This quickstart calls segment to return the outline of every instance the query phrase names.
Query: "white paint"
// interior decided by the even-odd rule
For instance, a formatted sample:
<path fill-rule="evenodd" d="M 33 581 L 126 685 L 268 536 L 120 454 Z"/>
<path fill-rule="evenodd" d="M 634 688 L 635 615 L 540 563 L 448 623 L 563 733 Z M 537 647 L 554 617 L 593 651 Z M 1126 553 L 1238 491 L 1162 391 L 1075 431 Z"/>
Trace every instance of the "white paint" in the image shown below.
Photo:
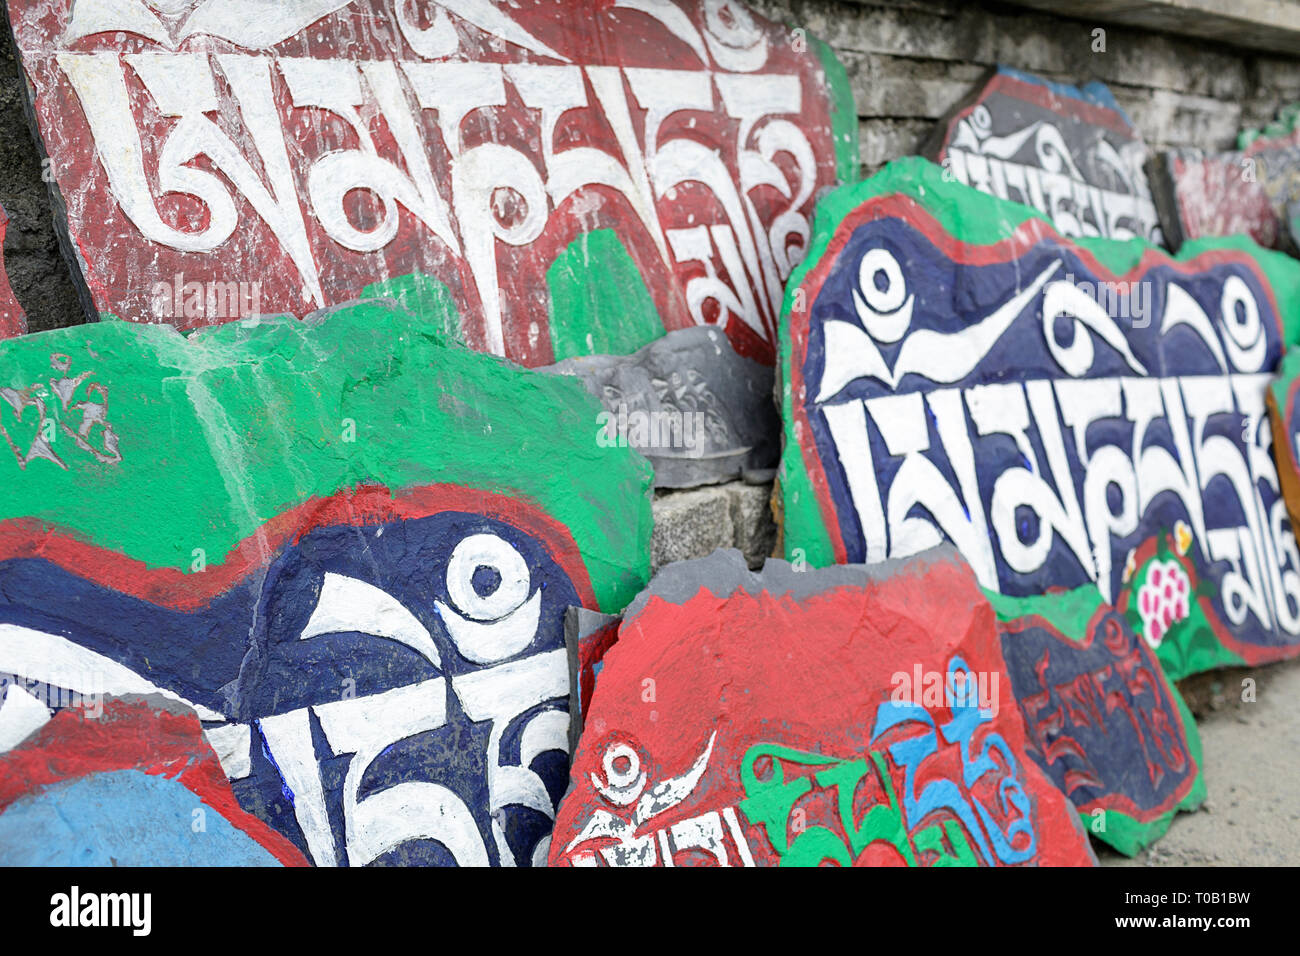
<path fill-rule="evenodd" d="M 428 631 L 412 613 L 386 592 L 372 585 L 354 578 L 328 571 L 324 577 L 317 604 L 300 636 L 300 641 L 331 634 L 355 632 L 399 642 L 417 651 L 436 667 L 441 667 L 440 655 Z"/>
<path fill-rule="evenodd" d="M 15 684 L 9 684 L 6 689 L 3 702 L 0 706 L 0 753 L 13 749 L 46 724 L 51 718 L 50 710 L 26 691 Z"/>
<path fill-rule="evenodd" d="M 243 779 L 251 773 L 251 727 L 247 724 L 229 724 L 205 729 L 203 733 L 205 738 L 214 751 L 227 778 L 231 780 Z"/>
<path fill-rule="evenodd" d="M 193 703 L 173 692 L 164 690 L 128 668 L 105 656 L 82 647 L 63 637 L 11 624 L 0 624 L 0 672 L 20 676 L 28 680 L 66 689 L 87 697 L 116 697 L 134 695 L 160 695 L 194 709 L 202 721 L 224 721 L 223 716 L 207 707 Z"/>

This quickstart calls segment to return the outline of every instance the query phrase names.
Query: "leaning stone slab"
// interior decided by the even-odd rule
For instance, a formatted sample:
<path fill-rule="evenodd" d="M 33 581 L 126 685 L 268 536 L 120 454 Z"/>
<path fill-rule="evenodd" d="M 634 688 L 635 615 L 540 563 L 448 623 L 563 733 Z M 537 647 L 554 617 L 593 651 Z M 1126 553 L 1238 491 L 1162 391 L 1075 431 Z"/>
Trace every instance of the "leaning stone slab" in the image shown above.
<path fill-rule="evenodd" d="M 775 559 L 753 574 L 735 550 L 666 568 L 629 608 L 615 644 L 607 650 L 573 768 L 571 789 L 560 808 L 550 852 L 550 864 L 567 866 L 1086 865 L 1094 862 L 1087 838 L 1066 799 L 1026 755 L 1024 726 L 1012 702 L 993 613 L 964 562 L 950 547 L 889 565 L 802 571 Z"/>
<path fill-rule="evenodd" d="M 471 0 L 419 5 L 378 0 L 155 2 L 151 0 L 8 0 L 8 13 L 68 243 L 93 313 L 194 328 L 260 313 L 301 315 L 362 296 L 389 295 L 474 348 L 536 367 L 581 354 L 628 353 L 670 330 L 707 322 L 723 329 L 739 351 L 771 366 L 783 283 L 807 247 L 810 213 L 818 191 L 856 176 L 856 118 L 845 72 L 826 45 L 766 20 L 733 1 L 502 4 Z"/>
<path fill-rule="evenodd" d="M 779 420 L 774 403 L 772 369 L 737 353 L 721 330 L 708 326 L 673 331 L 628 356 L 579 356 L 541 370 L 577 376 L 604 406 L 596 440 L 638 449 L 654 466 L 656 488 L 687 488 L 720 483 L 739 478 L 743 471 L 773 468 L 779 456 Z"/>
<path fill-rule="evenodd" d="M 387 303 L 361 303 L 304 321 L 289 318 L 223 325 L 183 337 L 169 327 L 110 322 L 21 337 L 0 345 L 0 422 L 11 447 L 0 504 L 0 671 L 65 693 L 162 694 L 194 709 L 241 806 L 283 834 L 316 865 L 387 863 L 527 864 L 542 860 L 567 775 L 570 684 L 563 625 L 566 607 L 620 610 L 648 579 L 650 468 L 633 450 L 599 447 L 588 428 L 600 409 L 578 382 L 537 374 L 468 350 Z"/>
<path fill-rule="evenodd" d="M 1155 161 L 1152 181 L 1166 237 L 1175 251 L 1189 239 L 1244 234 L 1263 246 L 1296 254 L 1300 249 L 1294 238 L 1298 220 L 1291 207 L 1300 197 L 1300 136 L 1294 133 L 1283 139 L 1257 139 L 1241 152 L 1209 153 L 1193 149 L 1167 150 Z"/>
<path fill-rule="evenodd" d="M 1144 239 L 1159 245 L 1163 240 L 1146 173 L 1147 147 L 1104 83 L 1092 82 L 1080 89 L 1000 66 L 982 87 L 942 120 L 923 153 L 944 167 L 949 179 L 1001 198 L 1029 205 L 1047 216 L 1063 235 Z"/>
<path fill-rule="evenodd" d="M 984 587 L 1016 598 L 1092 584 L 1123 613 L 1139 609 L 1144 633 L 1171 679 L 1219 666 L 1274 661 L 1300 653 L 1300 564 L 1262 420 L 1267 386 L 1300 321 L 1300 263 L 1240 238 L 1188 244 L 1176 259 L 1142 243 L 1066 239 L 1031 210 L 946 180 L 942 169 L 919 159 L 894 162 L 874 178 L 830 195 L 819 208 L 815 246 L 788 288 L 780 370 L 785 438 L 781 479 L 785 554 L 815 565 L 903 558 L 947 539 L 957 544 Z M 1176 598 L 1163 595 L 1167 576 L 1179 587 Z"/>
<path fill-rule="evenodd" d="M 1165 234 L 1172 249 L 1177 250 L 1183 241 L 1208 236 L 1246 234 L 1265 247 L 1282 249 L 1294 255 L 1299 253 L 1300 199 L 1300 104 L 1293 104 L 1280 110 L 1278 120 L 1262 129 L 1246 129 L 1239 134 L 1236 151 L 1209 153 L 1194 149 L 1168 150 L 1153 160 L 1152 185 Z"/>
<path fill-rule="evenodd" d="M 1194 811 L 1205 799 L 1200 740 L 1192 715 L 1140 634 L 1140 622 L 1103 603 L 1095 587 L 1085 586 L 1074 590 L 1026 598 L 1010 598 L 990 592 L 988 597 L 998 615 L 1003 654 L 1007 664 L 1013 696 L 1027 729 L 1027 754 L 1073 802 L 1088 832 L 1130 857 L 1163 836 L 1178 811 Z"/>

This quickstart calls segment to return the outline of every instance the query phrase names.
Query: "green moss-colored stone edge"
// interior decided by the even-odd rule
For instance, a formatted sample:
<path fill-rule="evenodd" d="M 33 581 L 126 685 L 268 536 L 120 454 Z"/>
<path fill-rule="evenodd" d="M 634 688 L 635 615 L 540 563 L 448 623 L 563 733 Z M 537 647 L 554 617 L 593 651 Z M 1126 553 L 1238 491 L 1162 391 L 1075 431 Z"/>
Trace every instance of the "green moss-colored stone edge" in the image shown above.
<path fill-rule="evenodd" d="M 638 268 L 617 233 L 611 229 L 597 229 L 580 235 L 556 256 L 545 275 L 549 294 L 549 325 L 554 361 L 595 354 L 631 354 L 666 333 L 652 297 Z"/>
<path fill-rule="evenodd" d="M 825 77 L 826 87 L 830 95 L 832 132 L 836 156 L 837 178 L 841 184 L 853 183 L 860 178 L 860 150 L 857 113 L 851 84 L 845 68 L 829 45 L 815 36 L 809 35 L 808 40 L 816 51 Z"/>
<path fill-rule="evenodd" d="M 576 380 L 526 371 L 502 359 L 474 353 L 392 304 L 369 300 L 332 313 L 316 328 L 292 319 L 233 323 L 183 337 L 169 327 L 110 321 L 21 337 L 0 343 L 0 385 L 21 388 L 50 380 L 52 353 L 69 355 L 73 376 L 87 370 L 108 391 L 108 419 L 119 437 L 122 462 L 102 465 L 60 433 L 53 444 L 69 469 L 38 459 L 22 471 L 2 441 L 0 519 L 36 518 L 61 531 L 153 566 L 190 571 L 194 549 L 203 549 L 211 566 L 284 510 L 364 484 L 382 484 L 395 491 L 432 484 L 452 484 L 524 499 L 567 528 L 579 549 L 601 610 L 618 611 L 645 585 L 649 571 L 651 466 L 632 449 L 604 448 L 597 441 L 599 405 Z M 17 430 L 7 405 L 2 420 Z M 355 439 L 344 438 L 350 420 Z M 32 432 L 36 413 L 27 409 Z"/>

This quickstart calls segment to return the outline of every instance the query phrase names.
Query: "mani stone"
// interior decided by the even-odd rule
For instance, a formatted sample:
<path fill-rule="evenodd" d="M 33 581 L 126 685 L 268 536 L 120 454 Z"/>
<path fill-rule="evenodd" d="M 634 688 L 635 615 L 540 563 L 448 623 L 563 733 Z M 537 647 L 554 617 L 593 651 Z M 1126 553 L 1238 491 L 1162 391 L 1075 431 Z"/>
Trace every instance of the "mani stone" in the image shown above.
<path fill-rule="evenodd" d="M 949 179 L 998 197 L 1029 205 L 1048 217 L 1062 235 L 1077 237 L 1139 238 L 1162 244 L 1160 225 L 1146 173 L 1147 146 L 1106 85 L 1094 81 L 1080 89 L 1000 66 L 983 85 L 941 121 L 922 153 L 944 167 Z"/>
<path fill-rule="evenodd" d="M 316 865 L 423 863 L 473 865 L 541 863 L 568 771 L 570 679 L 563 624 L 567 607 L 620 611 L 649 578 L 651 468 L 630 449 L 598 446 L 590 435 L 599 407 L 578 382 L 531 372 L 463 347 L 390 303 L 365 302 L 303 320 L 266 318 L 196 331 L 187 339 L 168 326 L 111 322 L 24 336 L 0 344 L 0 426 L 12 454 L 0 498 L 0 672 L 61 694 L 162 695 L 195 711 L 240 807 L 271 826 Z"/>
<path fill-rule="evenodd" d="M 44 712 L 45 722 L 16 748 L 0 753 L 0 866 L 306 866 L 308 861 L 290 841 L 239 806 L 193 711 L 160 697 L 80 699 L 54 714 L 27 689 L 9 684 L 0 713 L 0 724 L 17 699 Z"/>
<path fill-rule="evenodd" d="M 960 549 L 983 587 L 1014 598 L 1092 585 L 1123 613 L 1138 607 L 1141 631 L 1172 681 L 1212 668 L 1279 660 L 1300 653 L 1300 562 L 1262 421 L 1268 385 L 1286 346 L 1300 331 L 1300 263 L 1240 238 L 1200 241 L 1173 258 L 1141 242 L 1065 238 L 1033 210 L 949 181 L 940 166 L 909 158 L 821 201 L 812 251 L 792 280 L 782 334 L 781 400 L 785 435 L 781 481 L 784 554 L 819 565 L 903 558 L 948 539 Z M 1157 570 L 1188 588 L 1181 599 L 1141 607 L 1141 593 Z"/>
<path fill-rule="evenodd" d="M 1300 133 L 1293 132 L 1283 139 L 1256 139 L 1241 152 L 1209 153 L 1194 149 L 1167 150 L 1155 161 L 1152 182 L 1165 234 L 1175 251 L 1186 241 L 1212 236 L 1246 235 L 1263 246 L 1300 254 L 1293 232 L 1299 219 L 1293 206 L 1300 197 Z"/>
<path fill-rule="evenodd" d="M 1002 649 L 1010 679 L 1012 696 L 1025 723 L 1028 755 L 1073 802 L 1086 829 L 1097 839 L 1131 857 L 1164 835 L 1178 811 L 1193 811 L 1206 799 L 1199 734 L 1189 709 L 1140 635 L 1141 615 L 1131 606 L 1126 615 L 1103 603 L 1095 586 L 1085 586 L 1074 590 L 1024 598 L 1011 598 L 991 593 L 988 597 L 998 615 Z M 1173 580 L 1162 575 L 1162 586 Z"/>
<path fill-rule="evenodd" d="M 1013 702 L 992 610 L 957 552 L 945 547 L 898 563 L 801 571 L 774 558 L 758 573 L 749 572 L 737 550 L 666 567 L 627 611 L 616 642 L 606 652 L 551 843 L 550 864 L 559 866 L 1088 865 L 1094 862 L 1087 838 L 1066 798 L 1026 755 L 1024 726 Z"/>
<path fill-rule="evenodd" d="M 596 435 L 597 441 L 634 447 L 649 459 L 655 470 L 655 486 L 661 488 L 688 488 L 735 480 L 745 471 L 773 468 L 779 456 L 779 421 L 774 403 L 772 369 L 737 353 L 720 329 L 706 326 L 673 331 L 628 356 L 603 355 L 571 358 L 543 370 L 579 377 L 604 408 Z"/>
<path fill-rule="evenodd" d="M 469 346 L 535 368 L 579 355 L 632 352 L 668 331 L 708 323 L 721 328 L 739 352 L 771 367 L 784 282 L 807 248 L 815 196 L 857 176 L 857 117 L 846 72 L 826 44 L 755 14 L 736 0 L 596 3 L 394 2 L 390 0 L 167 0 L 7 0 L 8 15 L 72 271 L 90 314 L 192 329 L 264 314 L 305 314 L 362 297 L 387 296 Z"/>

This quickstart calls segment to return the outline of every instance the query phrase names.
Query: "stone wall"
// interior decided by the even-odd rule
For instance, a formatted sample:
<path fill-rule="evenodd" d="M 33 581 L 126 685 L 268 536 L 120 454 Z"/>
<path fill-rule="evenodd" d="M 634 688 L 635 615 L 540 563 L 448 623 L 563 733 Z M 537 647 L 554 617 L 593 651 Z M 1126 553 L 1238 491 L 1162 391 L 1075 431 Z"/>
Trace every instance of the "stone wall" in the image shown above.
<path fill-rule="evenodd" d="M 874 0 L 870 2 L 837 2 L 833 0 L 751 0 L 750 5 L 770 18 L 805 28 L 830 44 L 845 65 L 853 85 L 858 114 L 864 173 L 869 174 L 894 157 L 915 153 L 934 122 L 968 94 L 987 69 L 999 63 L 1075 85 L 1094 80 L 1105 81 L 1153 149 L 1181 146 L 1222 149 L 1232 146 L 1240 127 L 1270 122 L 1279 107 L 1300 98 L 1300 59 L 1229 47 L 1224 44 L 1098 22 L 1060 17 L 1002 4 L 969 3 L 958 0 Z M 1093 53 L 1094 29 L 1105 29 L 1105 53 Z"/>

